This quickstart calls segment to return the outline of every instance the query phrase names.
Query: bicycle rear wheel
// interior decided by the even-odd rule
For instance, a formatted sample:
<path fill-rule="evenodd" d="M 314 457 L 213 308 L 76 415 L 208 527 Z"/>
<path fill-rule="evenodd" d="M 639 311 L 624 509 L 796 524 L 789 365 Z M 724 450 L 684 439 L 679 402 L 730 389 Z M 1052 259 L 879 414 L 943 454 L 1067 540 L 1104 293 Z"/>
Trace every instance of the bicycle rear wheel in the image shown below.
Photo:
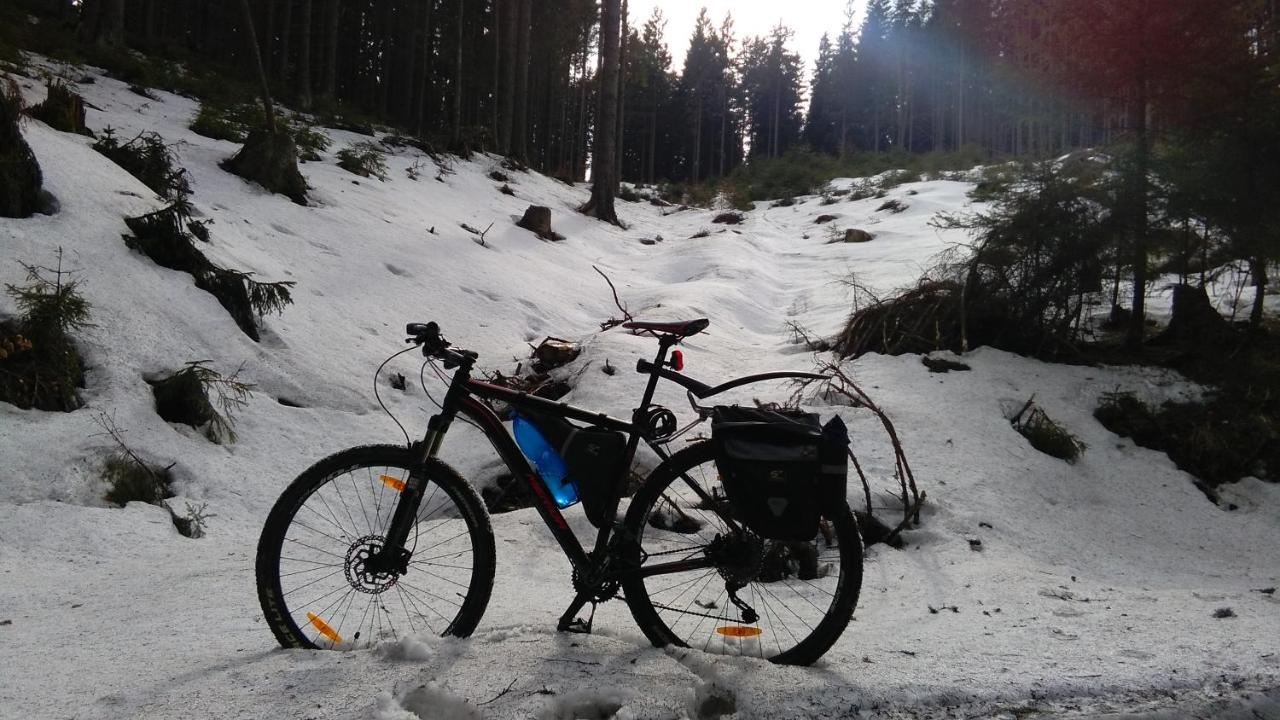
<path fill-rule="evenodd" d="M 655 646 L 689 646 L 716 653 L 756 656 L 780 664 L 810 665 L 832 646 L 850 621 L 859 595 L 862 573 L 862 542 L 853 515 L 846 506 L 823 521 L 820 533 L 808 542 L 779 542 L 761 539 L 748 531 L 734 531 L 725 518 L 730 517 L 709 441 L 683 448 L 655 470 L 632 499 L 624 523 L 634 541 L 631 558 L 640 571 L 628 574 L 623 582 L 626 600 L 638 625 Z M 656 565 L 703 560 L 703 567 L 645 576 L 645 570 Z"/>
<path fill-rule="evenodd" d="M 311 466 L 289 485 L 269 514 L 258 547 L 256 570 L 259 597 L 266 620 L 282 646 L 330 649 L 367 647 L 405 635 L 422 634 L 467 636 L 472 632 L 486 609 L 493 582 L 495 562 L 494 539 L 486 510 L 472 487 L 448 466 L 434 458 L 421 465 L 406 448 L 395 446 L 363 446 L 340 452 Z M 411 553 L 406 574 L 376 573 L 365 567 L 365 559 L 381 550 L 393 512 L 412 477 L 422 482 L 422 499 L 404 548 Z"/>

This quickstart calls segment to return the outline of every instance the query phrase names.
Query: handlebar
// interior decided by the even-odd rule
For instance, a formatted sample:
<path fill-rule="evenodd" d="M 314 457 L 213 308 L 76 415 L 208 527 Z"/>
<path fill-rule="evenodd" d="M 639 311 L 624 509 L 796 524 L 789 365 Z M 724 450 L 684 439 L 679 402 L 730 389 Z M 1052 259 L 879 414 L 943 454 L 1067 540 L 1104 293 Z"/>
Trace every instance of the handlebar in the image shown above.
<path fill-rule="evenodd" d="M 411 323 L 406 326 L 406 334 L 411 335 L 406 339 L 406 343 L 413 343 L 421 346 L 424 357 L 434 357 L 443 360 L 446 369 L 453 369 L 459 366 L 465 366 L 470 367 L 478 357 L 478 353 L 469 350 L 459 349 L 452 349 L 450 344 L 440 333 L 438 324 L 432 321 L 425 323 Z"/>

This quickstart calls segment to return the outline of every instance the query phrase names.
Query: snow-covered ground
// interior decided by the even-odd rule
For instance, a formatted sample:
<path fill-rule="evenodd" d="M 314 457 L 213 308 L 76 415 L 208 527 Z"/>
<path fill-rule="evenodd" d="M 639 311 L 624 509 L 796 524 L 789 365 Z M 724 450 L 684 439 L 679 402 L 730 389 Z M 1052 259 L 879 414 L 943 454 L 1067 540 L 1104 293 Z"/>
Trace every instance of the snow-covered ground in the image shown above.
<path fill-rule="evenodd" d="M 266 511 L 291 478 L 318 458 L 348 446 L 402 437 L 372 397 L 373 370 L 402 347 L 404 323 L 436 319 L 456 344 L 479 351 L 483 367 L 510 372 L 546 334 L 579 340 L 586 350 L 564 373 L 578 375 L 569 402 L 626 417 L 644 382 L 629 368 L 652 352 L 652 341 L 598 326 L 618 311 L 594 264 L 611 277 L 634 315 L 648 319 L 711 318 L 711 329 L 684 344 L 689 374 L 710 381 L 771 369 L 812 370 L 815 358 L 792 340 L 788 321 L 830 336 L 849 311 L 842 279 L 851 273 L 882 291 L 910 283 L 937 253 L 966 239 L 927 224 L 936 211 L 965 208 L 967 183 L 938 181 L 904 184 L 888 194 L 910 206 L 901 214 L 877 212 L 881 199 L 756 209 L 741 226 L 712 225 L 713 213 L 620 202 L 623 230 L 574 213 L 588 192 L 530 173 L 512 173 L 513 198 L 487 177 L 498 161 L 480 155 L 437 182 L 430 165 L 419 182 L 406 177 L 412 153 L 389 156 L 389 182 L 356 178 L 334 165 L 331 152 L 363 137 L 336 130 L 325 161 L 303 165 L 314 203 L 302 208 L 218 169 L 237 146 L 190 133 L 196 102 L 162 92 L 154 102 L 100 76 L 79 88 L 92 105 L 88 125 L 127 137 L 151 129 L 172 143 L 192 177 L 195 209 L 213 222 L 210 259 L 268 280 L 295 280 L 294 305 L 268 319 L 261 344 L 247 339 L 210 295 L 123 245 L 124 218 L 160 206 L 150 190 L 88 147 L 92 141 L 28 121 L 24 131 L 62 208 L 56 216 L 0 221 L 0 283 L 22 283 L 21 261 L 48 264 L 61 246 L 95 312 L 81 343 L 89 368 L 84 408 L 69 414 L 0 409 L 0 718 L 352 718 L 697 717 L 782 718 L 819 717 L 1024 717 L 1031 714 L 1276 717 L 1280 701 L 1280 598 L 1258 591 L 1280 585 L 1280 490 L 1250 479 L 1227 490 L 1238 511 L 1212 505 L 1167 458 L 1110 434 L 1090 415 L 1101 394 L 1123 388 L 1159 400 L 1196 392 L 1176 376 L 1149 370 L 1053 366 L 985 348 L 967 355 L 972 372 L 930 375 L 917 357 L 865 357 L 847 368 L 894 418 L 928 502 L 905 550 L 870 548 L 856 618 L 831 652 L 813 668 L 781 668 L 754 660 L 650 648 L 619 601 L 601 607 L 593 636 L 556 634 L 553 623 L 570 599 L 568 565 L 533 510 L 494 516 L 500 563 L 492 603 L 470 640 L 423 638 L 358 652 L 284 651 L 277 647 L 257 608 L 252 557 Z M 238 416 L 238 443 L 220 446 L 156 416 L 147 379 L 196 359 L 229 373 L 241 365 L 256 394 Z M 108 508 L 98 472 L 112 444 L 94 421 L 111 414 L 132 448 L 177 473 L 175 508 L 208 502 L 209 534 L 199 541 L 178 536 L 164 510 L 146 504 Z M 1011 428 L 1005 416 L 1031 396 L 1089 446 L 1074 466 L 1039 453 Z M 880 488 L 892 488 L 892 454 L 874 419 L 847 407 L 819 407 L 849 421 L 863 465 Z M 445 442 L 444 458 L 479 485 L 492 480 L 498 457 L 462 425 Z M 382 396 L 414 435 L 422 434 L 431 407 L 421 388 L 393 391 L 382 377 Z M 546 243 L 513 223 L 528 204 L 549 205 L 563 242 Z M 869 244 L 827 244 L 829 226 L 874 232 Z M 686 419 L 691 415 L 678 388 L 667 385 L 656 398 Z M 753 387 L 739 398 L 783 399 L 788 388 Z M 418 377 L 409 356 L 389 369 Z M 483 247 L 460 223 L 488 230 Z M 589 529 L 579 510 L 570 511 L 575 528 Z M 30 100 L 43 90 L 24 80 Z"/>

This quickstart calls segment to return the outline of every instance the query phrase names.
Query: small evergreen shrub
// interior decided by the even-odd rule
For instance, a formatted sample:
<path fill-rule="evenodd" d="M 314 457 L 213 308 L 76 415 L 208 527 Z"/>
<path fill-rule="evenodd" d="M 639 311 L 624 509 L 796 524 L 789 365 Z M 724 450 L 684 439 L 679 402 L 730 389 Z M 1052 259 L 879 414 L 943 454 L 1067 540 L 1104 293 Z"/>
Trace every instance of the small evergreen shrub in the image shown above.
<path fill-rule="evenodd" d="M 1166 453 L 1177 466 L 1213 487 L 1251 475 L 1273 480 L 1280 476 L 1280 463 L 1276 462 L 1280 445 L 1280 424 L 1275 421 L 1271 404 L 1276 386 L 1274 382 L 1252 385 L 1253 395 L 1246 394 L 1234 385 L 1238 380 L 1233 378 L 1223 389 L 1200 402 L 1166 403 L 1158 407 L 1147 405 L 1130 393 L 1107 393 L 1102 398 L 1093 416 L 1107 429 L 1122 437 L 1130 437 L 1136 445 Z M 1249 369 L 1238 370 L 1238 375 L 1247 376 Z M 1251 383 L 1259 381 L 1257 377 L 1246 380 Z"/>
<path fill-rule="evenodd" d="M 634 187 L 627 185 L 622 185 L 617 194 L 618 199 L 629 202 L 638 202 L 643 199 L 640 194 L 636 191 Z"/>
<path fill-rule="evenodd" d="M 877 212 L 889 212 L 892 214 L 899 214 L 905 211 L 908 207 L 906 204 L 896 199 L 891 199 L 882 204 L 877 208 Z"/>
<path fill-rule="evenodd" d="M 328 135 L 317 129 L 308 125 L 299 124 L 292 126 L 292 133 L 299 152 L 300 159 L 307 161 L 319 161 L 321 158 L 320 154 L 328 149 L 332 142 Z"/>
<path fill-rule="evenodd" d="M 202 103 L 196 116 L 189 126 L 192 131 L 205 137 L 233 142 L 243 142 L 247 135 L 247 129 L 228 118 L 225 109 L 208 103 Z"/>
<path fill-rule="evenodd" d="M 22 109 L 22 96 L 16 83 L 0 79 L 0 216 L 7 217 L 24 218 L 40 211 L 45 204 L 42 198 L 42 172 L 34 155 L 22 134 L 19 126 Z"/>
<path fill-rule="evenodd" d="M 246 405 L 252 394 L 252 386 L 240 380 L 240 369 L 228 377 L 207 366 L 206 361 L 193 361 L 164 378 L 151 382 L 157 413 L 168 422 L 184 424 L 203 431 L 206 437 L 214 443 L 234 443 L 236 439 L 234 429 L 235 413 Z"/>
<path fill-rule="evenodd" d="M 251 273 L 217 267 L 194 244 L 192 236 L 182 229 L 186 214 L 178 204 L 148 214 L 124 220 L 133 234 L 122 237 L 127 246 L 144 254 L 163 267 L 192 274 L 197 287 L 215 296 L 245 334 L 255 341 L 260 340 L 259 319 L 269 313 L 279 313 L 292 302 L 291 288 L 296 284 L 292 281 L 271 282 L 265 283 L 254 280 Z"/>
<path fill-rule="evenodd" d="M 981 178 L 974 188 L 968 194 L 969 198 L 976 201 L 990 202 L 995 201 L 1008 194 L 1020 176 L 1021 170 L 1005 165 L 983 167 L 981 174 Z"/>
<path fill-rule="evenodd" d="M 108 127 L 103 132 L 103 136 L 93 145 L 94 149 L 110 159 L 146 185 L 162 198 L 184 204 L 191 193 L 188 172 L 177 164 L 177 158 L 170 145 L 166 145 L 162 137 L 153 132 L 143 132 L 126 143 L 122 143 L 116 138 L 115 131 Z"/>
<path fill-rule="evenodd" d="M 79 281 L 70 277 L 71 272 L 62 270 L 62 257 L 59 249 L 57 269 L 22 264 L 27 272 L 28 284 L 22 286 L 6 285 L 7 292 L 16 302 L 22 314 L 17 322 L 0 325 L 0 349 L 4 350 L 0 362 L 0 399 L 25 409 L 71 411 L 81 406 L 75 390 L 84 386 L 84 364 L 71 338 L 72 333 L 89 327 L 91 304 L 80 294 Z"/>
<path fill-rule="evenodd" d="M 349 172 L 367 178 L 375 177 L 383 181 L 387 180 L 387 169 L 385 161 L 385 155 L 375 144 L 366 141 L 357 143 L 337 151 L 338 165 Z"/>
<path fill-rule="evenodd" d="M 226 105 L 204 101 L 188 127 L 194 132 L 206 137 L 240 143 L 244 143 L 251 131 L 265 127 L 265 114 L 260 104 L 252 102 Z"/>
<path fill-rule="evenodd" d="M 50 79 L 47 83 L 47 99 L 29 110 L 31 116 L 45 123 L 56 130 L 92 136 L 85 124 L 85 109 L 83 99 L 60 80 Z"/>
<path fill-rule="evenodd" d="M 886 190 L 892 189 L 906 183 L 917 182 L 921 180 L 921 174 L 907 170 L 895 170 L 883 174 L 878 184 L 881 189 Z"/>
<path fill-rule="evenodd" d="M 103 477 L 109 487 L 104 497 L 107 501 L 122 507 L 134 501 L 158 505 L 165 499 L 173 497 L 173 493 L 170 487 L 173 480 L 170 468 L 161 468 L 144 462 L 123 451 L 118 451 L 108 456 L 103 466 Z"/>
<path fill-rule="evenodd" d="M 1070 463 L 1074 463 L 1087 446 L 1049 417 L 1032 399 L 1023 408 L 1011 421 L 1015 429 L 1029 441 L 1032 447 L 1043 453 Z"/>
<path fill-rule="evenodd" d="M 744 220 L 744 216 L 740 213 L 736 212 L 725 212 L 717 215 L 713 218 L 712 222 L 716 224 L 723 224 L 734 225 L 739 224 Z"/>

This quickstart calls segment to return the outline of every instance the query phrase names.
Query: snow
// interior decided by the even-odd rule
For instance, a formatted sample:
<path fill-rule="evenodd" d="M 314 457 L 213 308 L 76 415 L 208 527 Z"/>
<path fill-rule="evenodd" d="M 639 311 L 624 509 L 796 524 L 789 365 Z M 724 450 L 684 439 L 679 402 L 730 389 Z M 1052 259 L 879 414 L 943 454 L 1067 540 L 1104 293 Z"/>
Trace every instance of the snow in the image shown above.
<path fill-rule="evenodd" d="M 211 260 L 267 280 L 296 280 L 295 304 L 268 320 L 261 344 L 245 337 L 211 296 L 124 246 L 122 218 L 160 207 L 150 190 L 89 148 L 92 141 L 28 121 L 24 131 L 63 210 L 55 216 L 0 221 L 0 283 L 23 283 L 20 261 L 49 264 L 58 246 L 83 280 L 95 324 L 80 340 L 89 368 L 84 408 L 65 415 L 0 406 L 0 717 L 153 718 L 175 717 L 448 718 L 918 717 L 1113 716 L 1169 717 L 1280 712 L 1280 599 L 1258 591 L 1280 584 L 1280 499 L 1274 486 L 1249 479 L 1223 492 L 1238 511 L 1213 506 L 1166 457 L 1108 433 L 1090 414 L 1102 395 L 1120 388 L 1156 401 L 1199 392 L 1174 374 L 1142 369 L 1055 366 L 984 348 L 963 357 L 973 371 L 931 375 L 916 356 L 863 358 L 847 368 L 894 419 L 928 502 L 905 550 L 870 547 L 855 622 L 814 668 L 779 668 L 750 659 L 650 648 L 620 601 L 600 607 L 592 636 L 557 634 L 553 623 L 570 599 L 568 565 L 533 510 L 493 516 L 499 569 L 489 609 L 472 639 L 409 638 L 371 652 L 281 651 L 261 617 L 254 588 L 253 554 L 266 512 L 290 479 L 320 457 L 349 446 L 401 438 L 370 392 L 374 368 L 403 345 L 404 323 L 436 319 L 453 342 L 481 353 L 481 366 L 510 372 L 546 334 L 582 341 L 586 350 L 563 374 L 579 376 L 569 402 L 625 418 L 644 387 L 631 366 L 654 351 L 652 340 L 598 327 L 618 310 L 593 265 L 609 275 L 633 315 L 655 320 L 709 317 L 711 328 L 683 344 L 690 375 L 712 382 L 769 369 L 811 370 L 815 359 L 789 336 L 789 320 L 821 336 L 837 332 L 850 306 L 841 280 L 851 273 L 880 292 L 910 284 L 938 253 L 965 243 L 965 235 L 928 224 L 937 211 L 967 208 L 965 181 L 909 182 L 887 194 L 909 206 L 900 215 L 876 211 L 884 199 L 758 208 L 740 226 L 713 225 L 711 212 L 619 203 L 625 230 L 574 213 L 588 192 L 530 173 L 512 173 L 513 198 L 486 177 L 497 158 L 459 161 L 442 181 L 406 178 L 414 153 L 390 154 L 388 182 L 357 178 L 336 167 L 332 152 L 362 137 L 337 130 L 323 161 L 303 165 L 314 203 L 303 208 L 229 175 L 216 166 L 236 148 L 186 130 L 197 104 L 165 92 L 150 101 L 101 75 L 79 88 L 90 102 L 89 126 L 129 136 L 152 129 L 172 143 L 192 177 L 195 209 L 212 223 Z M 147 378 L 195 359 L 228 373 L 242 364 L 255 396 L 237 417 L 238 443 L 220 446 L 154 415 Z M 203 540 L 180 538 L 163 509 L 140 504 L 109 509 L 97 472 L 112 446 L 94 420 L 111 415 L 132 448 L 177 473 L 175 508 L 206 502 L 213 517 Z M 1089 446 L 1076 465 L 1041 455 L 1011 428 L 1002 409 L 1031 397 Z M 892 454 L 875 418 L 846 406 L 814 408 L 844 416 L 884 512 L 892 513 Z M 457 425 L 444 445 L 443 458 L 478 485 L 493 482 L 498 460 L 473 429 Z M 422 434 L 432 406 L 420 388 L 394 392 L 381 377 L 380 394 L 414 437 Z M 513 224 L 528 204 L 549 205 L 562 243 L 546 243 Z M 829 244 L 820 214 L 837 214 L 831 226 L 872 231 L 869 244 Z M 665 382 L 656 400 L 691 420 L 682 389 Z M 776 383 L 742 389 L 736 399 L 784 399 L 790 389 Z M 387 368 L 417 378 L 417 363 L 404 355 Z M 580 510 L 568 515 L 580 536 L 591 530 Z M 481 247 L 460 224 L 489 230 Z M 1218 607 L 1232 607 L 1235 618 L 1213 619 Z M 43 90 L 24 80 L 30 100 Z M 6 295 L 0 313 L 16 312 Z"/>

